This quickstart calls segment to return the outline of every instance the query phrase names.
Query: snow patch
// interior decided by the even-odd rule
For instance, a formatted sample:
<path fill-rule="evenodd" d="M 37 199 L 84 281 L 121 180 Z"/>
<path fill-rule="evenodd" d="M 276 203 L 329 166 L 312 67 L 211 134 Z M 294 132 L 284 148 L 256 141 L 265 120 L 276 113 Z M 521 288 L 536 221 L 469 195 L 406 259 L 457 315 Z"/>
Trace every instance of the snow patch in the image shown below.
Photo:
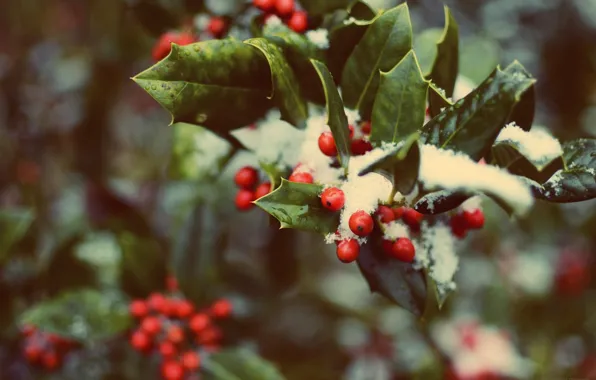
<path fill-rule="evenodd" d="M 539 127 L 535 127 L 527 132 L 522 129 L 514 123 L 510 123 L 506 127 L 502 129 L 495 142 L 509 142 L 515 144 L 521 154 L 528 158 L 532 162 L 540 166 L 544 166 L 563 154 L 563 151 L 559 141 L 550 134 L 545 128 Z"/>
<path fill-rule="evenodd" d="M 305 35 L 308 40 L 321 49 L 329 49 L 329 44 L 328 33 L 327 29 L 322 28 L 315 30 L 307 31 Z"/>
<path fill-rule="evenodd" d="M 409 231 L 408 227 L 404 224 L 398 221 L 393 221 L 393 222 L 386 224 L 385 228 L 384 235 L 387 240 L 396 240 L 400 238 L 409 238 Z"/>

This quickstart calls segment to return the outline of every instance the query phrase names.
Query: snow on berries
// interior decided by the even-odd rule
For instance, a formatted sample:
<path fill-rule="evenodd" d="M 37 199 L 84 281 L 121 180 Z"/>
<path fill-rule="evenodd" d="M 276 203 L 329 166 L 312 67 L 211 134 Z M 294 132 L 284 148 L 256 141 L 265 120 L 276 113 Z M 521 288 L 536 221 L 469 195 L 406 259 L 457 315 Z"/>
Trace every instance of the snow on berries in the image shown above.
<path fill-rule="evenodd" d="M 153 293 L 146 299 L 133 300 L 130 304 L 129 309 L 131 314 L 138 322 L 137 328 L 132 332 L 129 342 L 134 349 L 145 354 L 156 353 L 162 358 L 161 369 L 162 377 L 167 380 L 182 379 L 186 376 L 196 373 L 200 368 L 201 358 L 205 353 L 217 350 L 221 342 L 222 332 L 215 322 L 221 319 L 229 318 L 234 310 L 228 299 L 219 299 L 206 308 L 197 308 L 192 302 L 182 297 L 176 290 L 167 294 Z"/>

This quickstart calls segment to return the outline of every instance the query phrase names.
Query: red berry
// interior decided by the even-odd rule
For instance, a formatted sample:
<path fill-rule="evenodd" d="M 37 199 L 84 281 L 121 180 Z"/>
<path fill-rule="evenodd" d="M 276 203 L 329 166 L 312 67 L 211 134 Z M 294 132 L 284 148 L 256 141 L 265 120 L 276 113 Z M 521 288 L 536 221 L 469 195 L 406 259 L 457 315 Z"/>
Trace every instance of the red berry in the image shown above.
<path fill-rule="evenodd" d="M 327 156 L 331 157 L 335 157 L 338 153 L 335 141 L 333 136 L 331 132 L 323 132 L 318 139 L 318 146 L 322 153 Z"/>
<path fill-rule="evenodd" d="M 55 369 L 59 366 L 60 362 L 60 359 L 56 352 L 52 350 L 53 351 L 48 351 L 42 354 L 41 361 L 43 366 L 46 370 L 50 370 L 50 371 Z"/>
<path fill-rule="evenodd" d="M 402 217 L 404 221 L 410 228 L 414 229 L 418 229 L 420 226 L 420 224 L 424 218 L 424 215 L 415 210 L 411 208 L 406 208 Z"/>
<path fill-rule="evenodd" d="M 358 243 L 355 239 L 345 239 L 347 240 L 340 241 L 337 246 L 336 252 L 338 259 L 344 263 L 349 263 L 354 261 L 358 258 L 359 254 L 360 247 Z"/>
<path fill-rule="evenodd" d="M 160 332 L 161 328 L 161 321 L 156 317 L 152 316 L 148 316 L 143 319 L 141 323 L 141 329 L 146 333 L 150 335 L 154 335 Z"/>
<path fill-rule="evenodd" d="M 34 334 L 36 331 L 37 330 L 35 326 L 30 324 L 26 324 L 21 327 L 21 332 L 23 336 L 28 337 Z"/>
<path fill-rule="evenodd" d="M 483 212 L 479 209 L 472 211 L 463 211 L 463 217 L 468 228 L 471 229 L 480 229 L 484 226 L 485 218 Z"/>
<path fill-rule="evenodd" d="M 170 326 L 167 332 L 167 340 L 175 344 L 179 344 L 183 342 L 185 337 L 183 329 L 179 326 L 177 325 L 174 325 Z"/>
<path fill-rule="evenodd" d="M 277 14 L 281 17 L 286 17 L 291 15 L 294 11 L 295 5 L 294 0 L 276 0 L 275 3 L 275 9 Z"/>
<path fill-rule="evenodd" d="M 171 49 L 171 44 L 175 43 L 182 46 L 187 45 L 196 41 L 195 37 L 192 34 L 184 32 L 179 33 L 177 32 L 167 32 L 162 35 L 156 43 L 151 54 L 156 62 L 163 59 L 170 53 Z"/>
<path fill-rule="evenodd" d="M 463 214 L 457 214 L 453 216 L 452 216 L 450 220 L 450 223 L 452 234 L 458 238 L 461 239 L 465 238 L 467 233 L 467 224 L 463 216 Z"/>
<path fill-rule="evenodd" d="M 380 221 L 383 223 L 389 223 L 395 220 L 395 215 L 392 209 L 389 207 L 382 205 L 380 205 L 376 211 L 376 215 L 378 216 Z"/>
<path fill-rule="evenodd" d="M 361 127 L 361 130 L 363 134 L 368 135 L 370 134 L 372 129 L 371 127 L 371 123 L 370 121 L 366 121 L 365 123 L 364 121 Z"/>
<path fill-rule="evenodd" d="M 136 330 L 132 335 L 130 339 L 130 343 L 133 347 L 134 348 L 139 351 L 145 351 L 149 349 L 151 345 L 151 339 L 145 332 L 141 330 Z"/>
<path fill-rule="evenodd" d="M 226 299 L 221 299 L 217 301 L 211 306 L 211 315 L 215 318 L 226 318 L 230 316 L 232 312 L 232 305 L 230 301 Z"/>
<path fill-rule="evenodd" d="M 199 314 L 195 314 L 190 320 L 189 323 L 189 327 L 192 331 L 196 333 L 200 333 L 206 329 L 210 326 L 210 319 L 208 315 L 203 313 Z"/>
<path fill-rule="evenodd" d="M 355 130 L 353 125 L 350 125 L 348 126 L 349 130 L 349 137 L 351 140 L 354 136 Z"/>
<path fill-rule="evenodd" d="M 358 140 L 353 140 L 351 144 L 351 150 L 353 155 L 363 155 L 368 152 L 372 150 L 373 148 L 370 142 L 366 140 L 362 139 L 356 139 Z"/>
<path fill-rule="evenodd" d="M 222 333 L 220 329 L 215 326 L 209 326 L 208 328 L 201 332 L 198 336 L 198 341 L 203 345 L 214 344 L 219 343 L 219 342 L 222 338 Z"/>
<path fill-rule="evenodd" d="M 237 186 L 243 189 L 253 189 L 257 182 L 259 178 L 259 174 L 256 168 L 249 166 L 245 166 L 238 170 L 235 175 L 234 180 Z"/>
<path fill-rule="evenodd" d="M 364 211 L 360 210 L 351 215 L 349 221 L 349 226 L 351 231 L 358 236 L 362 237 L 367 236 L 371 233 L 374 227 L 374 220 L 369 214 Z"/>
<path fill-rule="evenodd" d="M 173 41 L 178 45 L 183 46 L 191 44 L 197 41 L 194 35 L 188 32 L 181 32 L 178 36 L 178 37 L 177 41 Z"/>
<path fill-rule="evenodd" d="M 272 11 L 275 6 L 275 0 L 253 0 L 253 5 L 257 8 L 265 12 L 268 12 Z"/>
<path fill-rule="evenodd" d="M 33 364 L 38 362 L 39 361 L 42 354 L 42 350 L 41 347 L 36 344 L 27 344 L 24 348 L 24 355 L 26 359 L 28 362 Z"/>
<path fill-rule="evenodd" d="M 175 304 L 176 314 L 177 318 L 185 319 L 191 316 L 194 310 L 194 307 L 192 303 L 187 300 L 180 300 Z"/>
<path fill-rule="evenodd" d="M 165 296 L 163 294 L 159 293 L 152 293 L 148 298 L 147 302 L 151 310 L 152 310 L 158 313 L 163 313 L 167 307 L 167 300 Z"/>
<path fill-rule="evenodd" d="M 182 380 L 184 377 L 184 369 L 181 364 L 175 361 L 167 361 L 162 364 L 162 375 L 165 380 Z"/>
<path fill-rule="evenodd" d="M 415 248 L 411 240 L 407 238 L 399 238 L 393 243 L 391 252 L 391 256 L 401 261 L 406 262 L 412 262 L 415 256 Z"/>
<path fill-rule="evenodd" d="M 199 369 L 200 365 L 200 357 L 197 353 L 192 351 L 188 351 L 183 354 L 182 359 L 182 365 L 187 369 L 191 371 L 195 371 Z"/>
<path fill-rule="evenodd" d="M 169 341 L 165 341 L 159 344 L 159 351 L 162 356 L 167 359 L 170 358 L 174 357 L 176 354 L 176 348 L 174 344 Z"/>
<path fill-rule="evenodd" d="M 313 184 L 314 180 L 313 176 L 310 173 L 306 172 L 299 172 L 298 173 L 294 173 L 287 179 L 291 182 L 302 183 Z"/>
<path fill-rule="evenodd" d="M 335 187 L 331 187 L 324 190 L 321 195 L 321 200 L 322 206 L 331 211 L 337 212 L 343 208 L 345 201 L 345 197 L 344 192 L 340 189 Z"/>
<path fill-rule="evenodd" d="M 297 33 L 302 33 L 306 31 L 308 27 L 308 17 L 306 12 L 300 11 L 295 11 L 290 18 L 288 25 L 291 29 Z"/>
<path fill-rule="evenodd" d="M 255 198 L 258 199 L 270 193 L 272 187 L 270 182 L 267 182 L 260 184 L 255 191 Z"/>
<path fill-rule="evenodd" d="M 135 300 L 130 303 L 129 307 L 129 311 L 132 316 L 136 318 L 141 318 L 145 317 L 148 313 L 149 309 L 145 301 L 141 300 Z"/>
<path fill-rule="evenodd" d="M 178 282 L 175 276 L 167 276 L 166 281 L 166 287 L 169 291 L 173 292 L 177 290 L 178 290 Z"/>
<path fill-rule="evenodd" d="M 223 37 L 225 33 L 227 28 L 227 24 L 225 20 L 221 17 L 212 17 L 208 25 L 208 29 L 210 33 L 214 37 L 218 39 Z"/>
<path fill-rule="evenodd" d="M 250 210 L 254 205 L 252 202 L 256 200 L 255 194 L 252 190 L 240 189 L 237 194 L 235 200 L 235 204 L 238 210 L 245 211 Z"/>
<path fill-rule="evenodd" d="M 395 220 L 401 219 L 404 213 L 406 208 L 404 207 L 393 207 L 392 210 L 394 214 L 395 218 Z"/>

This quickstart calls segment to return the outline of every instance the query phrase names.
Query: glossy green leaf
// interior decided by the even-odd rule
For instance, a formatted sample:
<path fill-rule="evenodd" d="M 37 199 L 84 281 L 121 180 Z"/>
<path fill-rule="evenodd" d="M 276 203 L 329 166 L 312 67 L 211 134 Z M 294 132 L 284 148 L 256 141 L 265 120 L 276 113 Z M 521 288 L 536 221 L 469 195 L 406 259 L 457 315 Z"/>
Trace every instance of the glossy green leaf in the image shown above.
<path fill-rule="evenodd" d="M 280 47 L 270 42 L 264 38 L 253 38 L 245 41 L 246 44 L 256 47 L 266 58 L 269 63 L 271 74 L 271 81 L 273 84 L 273 92 L 271 96 L 280 109 L 282 115 L 282 119 L 298 127 L 303 127 L 308 117 L 308 111 L 306 103 L 301 94 L 300 87 L 297 77 L 284 56 Z"/>
<path fill-rule="evenodd" d="M 357 0 L 351 2 L 351 4 L 348 8 L 348 12 L 349 16 L 354 18 L 358 20 L 371 20 L 376 17 L 377 13 L 366 1 Z"/>
<path fill-rule="evenodd" d="M 433 118 L 439 114 L 448 107 L 453 105 L 452 101 L 446 97 L 444 90 L 440 89 L 435 84 L 431 82 L 429 88 L 429 98 L 432 98 L 432 107 L 429 103 L 429 115 Z"/>
<path fill-rule="evenodd" d="M 515 122 L 522 130 L 528 131 L 531 129 L 534 119 L 535 114 L 536 92 L 535 85 L 533 85 L 522 95 L 520 100 L 514 108 L 509 118 L 508 123 Z"/>
<path fill-rule="evenodd" d="M 323 1 L 319 0 L 299 0 L 300 3 L 305 11 L 310 15 L 323 15 L 339 9 L 346 9 L 350 4 L 354 0 L 327 0 Z"/>
<path fill-rule="evenodd" d="M 462 192 L 456 192 L 444 190 L 444 191 L 433 192 L 424 196 L 416 202 L 413 208 L 417 211 L 423 214 L 432 215 L 444 213 L 452 210 L 458 207 L 468 199 L 475 195 Z"/>
<path fill-rule="evenodd" d="M 341 80 L 341 85 L 344 101 L 347 107 L 359 110 L 363 120 L 370 120 L 375 96 L 380 82 L 380 71 L 389 71 L 412 49 L 412 28 L 407 4 L 404 3 L 378 16 L 367 29 L 364 35 L 349 57 L 344 68 Z"/>
<path fill-rule="evenodd" d="M 271 184 L 272 184 L 272 188 L 276 188 L 281 182 L 281 179 L 290 175 L 289 170 L 282 170 L 277 163 L 275 163 L 260 161 L 259 166 L 267 175 Z"/>
<path fill-rule="evenodd" d="M 129 314 L 127 301 L 118 293 L 84 289 L 71 292 L 66 292 L 50 300 L 37 304 L 23 313 L 19 319 L 20 324 L 30 324 L 36 326 L 41 330 L 55 334 L 85 343 L 91 343 L 110 338 L 125 332 L 132 325 L 132 320 Z"/>
<path fill-rule="evenodd" d="M 563 158 L 560 156 L 548 161 L 533 161 L 523 155 L 520 151 L 519 143 L 512 141 L 499 141 L 492 146 L 492 156 L 495 163 L 499 166 L 505 168 L 513 174 L 524 176 L 540 183 L 542 183 L 549 179 L 553 174 L 564 167 Z"/>
<path fill-rule="evenodd" d="M 467 96 L 446 109 L 423 127 L 423 138 L 425 142 L 445 149 L 450 149 L 468 154 L 473 160 L 480 160 L 490 149 L 494 141 L 505 124 L 513 107 L 520 99 L 522 94 L 534 84 L 535 80 L 520 73 L 510 73 L 497 68 L 487 80 Z"/>
<path fill-rule="evenodd" d="M 172 45 L 171 53 L 163 60 L 134 77 L 133 80 L 146 91 L 159 103 L 172 114 L 172 122 L 185 122 L 201 125 L 225 136 L 228 131 L 250 124 L 263 115 L 274 104 L 268 98 L 272 90 L 271 76 L 268 62 L 260 51 L 244 43 L 232 40 L 210 40 L 185 46 Z"/>
<path fill-rule="evenodd" d="M 425 308 L 427 291 L 424 273 L 413 268 L 411 264 L 405 263 L 388 257 L 383 251 L 380 245 L 381 236 L 372 236 L 368 243 L 362 246 L 360 252 L 357 262 L 362 273 L 367 281 L 372 292 L 377 292 L 419 317 L 424 313 Z"/>
<path fill-rule="evenodd" d="M 325 92 L 327 116 L 327 123 L 330 128 L 334 138 L 340 161 L 343 167 L 347 169 L 349 158 L 351 154 L 348 120 L 344 110 L 344 106 L 340 95 L 334 82 L 332 75 L 324 64 L 318 61 L 312 60 L 312 63 L 320 78 Z"/>
<path fill-rule="evenodd" d="M 563 143 L 563 156 L 566 167 L 570 168 L 575 167 L 584 167 L 594 169 L 596 169 L 596 139 L 583 138 Z"/>
<path fill-rule="evenodd" d="M 339 223 L 339 214 L 331 212 L 322 207 L 319 195 L 323 189 L 321 185 L 290 182 L 282 178 L 281 185 L 271 193 L 255 201 L 255 204 L 274 217 L 280 222 L 282 228 L 292 228 L 312 231 L 323 234 L 335 232 Z"/>
<path fill-rule="evenodd" d="M 284 380 L 284 377 L 274 365 L 251 351 L 239 349 L 228 349 L 209 356 L 204 364 L 205 374 L 205 380 Z"/>
<path fill-rule="evenodd" d="M 157 290 L 163 289 L 167 271 L 168 256 L 159 243 L 150 237 L 139 236 L 126 231 L 123 231 L 118 234 L 117 239 L 122 251 L 121 271 L 120 275 L 121 287 L 124 291 L 132 297 L 144 297 Z"/>
<path fill-rule="evenodd" d="M 397 142 L 417 131 L 423 126 L 425 116 L 427 92 L 428 92 L 429 82 L 423 78 L 415 53 L 412 49 L 395 67 L 388 72 L 381 72 L 380 85 L 375 99 L 372 116 L 372 125 L 371 142 L 378 147 L 384 142 Z"/>
<path fill-rule="evenodd" d="M 32 211 L 27 209 L 16 208 L 14 209 L 8 209 L 0 210 L 0 265 L 7 259 L 7 256 L 12 246 L 20 240 L 26 233 L 32 224 L 34 217 Z"/>
<path fill-rule="evenodd" d="M 596 169 L 578 166 L 577 167 L 559 171 L 540 187 L 536 185 L 533 189 L 536 197 L 550 202 L 559 203 L 568 203 L 584 201 L 596 198 Z"/>
<path fill-rule="evenodd" d="M 430 77 L 431 72 L 437 56 L 437 45 L 439 41 L 444 33 L 444 30 L 440 28 L 429 28 L 414 36 L 413 44 L 413 48 L 419 61 L 421 69 L 425 77 Z"/>
<path fill-rule="evenodd" d="M 501 51 L 499 43 L 493 39 L 485 36 L 474 35 L 462 39 L 460 46 L 460 58 L 459 60 L 460 74 L 471 80 L 473 83 L 481 83 L 492 73 L 501 60 Z"/>
<path fill-rule="evenodd" d="M 395 148 L 389 150 L 377 160 L 362 169 L 359 173 L 360 176 L 365 175 L 371 172 L 376 172 L 385 176 L 394 183 L 394 188 L 403 194 L 407 194 L 412 191 L 418 179 L 420 163 L 420 149 L 418 143 L 419 134 L 417 132 L 412 134 L 397 144 Z"/>

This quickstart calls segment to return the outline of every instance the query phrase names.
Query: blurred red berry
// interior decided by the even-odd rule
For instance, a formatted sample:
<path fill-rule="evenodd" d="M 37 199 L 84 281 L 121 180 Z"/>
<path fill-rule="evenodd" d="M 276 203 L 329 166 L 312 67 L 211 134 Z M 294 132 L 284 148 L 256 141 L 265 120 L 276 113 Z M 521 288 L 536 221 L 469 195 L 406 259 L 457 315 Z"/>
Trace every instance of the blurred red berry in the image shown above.
<path fill-rule="evenodd" d="M 371 123 L 370 121 L 366 121 L 362 123 L 361 130 L 363 134 L 368 135 L 371 133 L 372 127 Z"/>
<path fill-rule="evenodd" d="M 302 33 L 306 31 L 308 27 L 308 17 L 306 12 L 302 11 L 295 11 L 290 18 L 288 22 L 288 26 L 297 33 Z"/>
<path fill-rule="evenodd" d="M 166 287 L 168 291 L 173 292 L 177 290 L 178 290 L 178 282 L 175 276 L 169 275 L 171 276 L 167 276 L 166 281 Z"/>
<path fill-rule="evenodd" d="M 581 252 L 570 250 L 564 250 L 560 256 L 557 265 L 555 282 L 558 292 L 567 296 L 577 296 L 582 294 L 590 284 L 590 280 L 589 263 L 587 257 Z"/>
<path fill-rule="evenodd" d="M 451 230 L 453 235 L 460 239 L 462 239 L 466 237 L 467 233 L 467 224 L 465 219 L 464 218 L 463 214 L 457 214 L 452 216 L 450 220 L 450 224 Z"/>
<path fill-rule="evenodd" d="M 394 214 L 395 218 L 395 220 L 397 220 L 401 219 L 404 213 L 406 208 L 404 207 L 393 207 L 392 210 Z"/>
<path fill-rule="evenodd" d="M 237 209 L 241 211 L 248 211 L 254 207 L 254 203 L 253 203 L 256 199 L 254 191 L 244 189 L 240 189 L 237 194 L 235 198 L 235 204 Z"/>
<path fill-rule="evenodd" d="M 424 218 L 424 215 L 417 211 L 411 208 L 406 208 L 408 209 L 405 209 L 402 217 L 403 221 L 411 228 L 415 230 L 419 229 L 420 225 Z"/>
<path fill-rule="evenodd" d="M 353 138 L 355 133 L 355 129 L 353 125 L 349 125 L 348 127 L 349 131 L 349 138 L 351 139 Z"/>
<path fill-rule="evenodd" d="M 337 245 L 336 253 L 339 260 L 344 263 L 350 263 L 354 261 L 358 258 L 360 249 L 360 245 L 358 243 L 355 239 L 348 239 L 340 241 Z"/>
<path fill-rule="evenodd" d="M 190 301 L 186 300 L 180 300 L 175 304 L 176 314 L 177 318 L 185 319 L 191 316 L 194 311 L 194 307 L 192 303 Z"/>
<path fill-rule="evenodd" d="M 129 307 L 129 311 L 132 316 L 136 318 L 142 318 L 146 316 L 149 312 L 149 308 L 144 300 L 134 300 L 130 303 Z"/>
<path fill-rule="evenodd" d="M 209 327 L 211 322 L 209 317 L 207 314 L 201 313 L 199 314 L 195 314 L 189 321 L 189 327 L 192 331 L 196 333 L 200 333 Z"/>
<path fill-rule="evenodd" d="M 23 336 L 28 337 L 34 334 L 37 330 L 35 326 L 30 324 L 26 324 L 21 327 L 21 332 Z"/>
<path fill-rule="evenodd" d="M 276 1 L 274 0 L 253 0 L 253 5 L 257 8 L 264 12 L 269 12 L 273 10 L 275 6 Z"/>
<path fill-rule="evenodd" d="M 391 253 L 392 253 L 392 257 L 403 262 L 407 262 L 409 263 L 413 261 L 415 256 L 415 248 L 411 240 L 407 238 L 399 238 L 393 243 Z"/>
<path fill-rule="evenodd" d="M 352 214 L 349 219 L 349 227 L 352 232 L 358 236 L 363 237 L 367 236 L 373 231 L 374 227 L 374 222 L 373 218 L 369 214 L 364 211 L 360 210 Z"/>
<path fill-rule="evenodd" d="M 162 313 L 165 311 L 167 302 L 168 302 L 166 298 L 163 294 L 159 293 L 153 293 L 149 295 L 147 302 L 149 306 L 150 309 L 158 313 Z"/>
<path fill-rule="evenodd" d="M 463 217 L 468 228 L 471 229 L 480 229 L 484 226 L 485 220 L 484 215 L 481 209 L 477 209 L 473 211 L 463 211 Z"/>
<path fill-rule="evenodd" d="M 321 152 L 325 155 L 331 157 L 335 157 L 338 153 L 335 141 L 333 136 L 331 132 L 322 132 L 318 139 L 318 146 Z"/>
<path fill-rule="evenodd" d="M 255 191 L 255 199 L 258 199 L 270 193 L 271 191 L 271 187 L 272 187 L 270 182 L 265 182 L 261 184 L 260 184 Z"/>
<path fill-rule="evenodd" d="M 169 360 L 162 364 L 162 375 L 165 380 L 183 380 L 185 372 L 181 364 L 173 360 Z"/>
<path fill-rule="evenodd" d="M 195 37 L 191 34 L 186 32 L 167 32 L 162 35 L 158 40 L 154 46 L 152 53 L 153 58 L 155 61 L 159 61 L 163 59 L 170 53 L 171 49 L 171 44 L 174 43 L 181 46 L 187 45 L 196 41 Z"/>
<path fill-rule="evenodd" d="M 141 323 L 141 329 L 146 333 L 150 335 L 154 335 L 160 332 L 161 330 L 161 322 L 158 317 L 152 316 L 148 316 L 143 319 Z"/>
<path fill-rule="evenodd" d="M 148 350 L 151 346 L 152 341 L 149 335 L 145 332 L 141 330 L 136 330 L 132 335 L 130 339 L 130 343 L 133 347 L 135 349 L 139 351 L 144 351 Z"/>
<path fill-rule="evenodd" d="M 222 334 L 221 330 L 217 327 L 212 325 L 198 334 L 198 341 L 203 345 L 214 344 L 219 343 L 222 338 Z"/>
<path fill-rule="evenodd" d="M 181 359 L 183 367 L 190 371 L 195 371 L 199 369 L 200 365 L 200 357 L 197 353 L 192 351 L 188 351 L 183 354 Z"/>
<path fill-rule="evenodd" d="M 253 189 L 257 183 L 259 178 L 259 174 L 257 169 L 250 166 L 246 166 L 239 169 L 234 176 L 234 180 L 237 186 L 243 189 Z"/>
<path fill-rule="evenodd" d="M 167 340 L 175 344 L 179 344 L 183 342 L 185 338 L 184 331 L 180 326 L 176 325 L 173 325 L 168 328 L 167 333 Z"/>
<path fill-rule="evenodd" d="M 226 299 L 220 299 L 215 302 L 211 307 L 211 315 L 215 318 L 226 318 L 230 316 L 232 312 L 232 305 L 230 301 Z"/>
<path fill-rule="evenodd" d="M 341 189 L 334 187 L 324 189 L 321 195 L 321 203 L 323 207 L 331 211 L 336 212 L 342 209 L 344 205 L 345 201 L 345 197 L 344 193 Z"/>
<path fill-rule="evenodd" d="M 218 39 L 222 38 L 225 34 L 227 30 L 227 23 L 225 19 L 221 17 L 212 17 L 209 23 L 207 28 L 208 28 L 210 34 L 214 37 Z"/>
<path fill-rule="evenodd" d="M 45 369 L 50 371 L 54 370 L 59 367 L 60 363 L 60 358 L 57 353 L 53 350 L 48 351 L 42 354 L 41 361 L 42 364 Z"/>
<path fill-rule="evenodd" d="M 294 11 L 295 7 L 295 3 L 294 0 L 276 0 L 275 3 L 275 10 L 277 14 L 281 17 L 287 17 L 291 15 Z"/>
<path fill-rule="evenodd" d="M 353 140 L 351 144 L 351 148 L 352 154 L 357 156 L 362 155 L 372 150 L 373 149 L 372 144 L 368 141 L 364 139 L 356 139 L 358 140 Z"/>
<path fill-rule="evenodd" d="M 287 180 L 291 182 L 302 183 L 313 184 L 314 180 L 313 176 L 309 173 L 305 172 L 300 172 L 296 173 L 293 173 Z"/>
<path fill-rule="evenodd" d="M 162 356 L 167 359 L 169 359 L 175 356 L 176 354 L 176 348 L 174 344 L 169 341 L 165 341 L 160 343 L 159 347 L 159 351 Z"/>
<path fill-rule="evenodd" d="M 33 364 L 38 363 L 41 357 L 42 353 L 42 348 L 38 345 L 33 343 L 31 344 L 26 344 L 23 351 L 25 357 L 28 362 Z"/>
<path fill-rule="evenodd" d="M 392 209 L 391 208 L 384 205 L 380 205 L 376 210 L 376 214 L 381 222 L 384 223 L 389 223 L 395 220 L 395 215 Z"/>

